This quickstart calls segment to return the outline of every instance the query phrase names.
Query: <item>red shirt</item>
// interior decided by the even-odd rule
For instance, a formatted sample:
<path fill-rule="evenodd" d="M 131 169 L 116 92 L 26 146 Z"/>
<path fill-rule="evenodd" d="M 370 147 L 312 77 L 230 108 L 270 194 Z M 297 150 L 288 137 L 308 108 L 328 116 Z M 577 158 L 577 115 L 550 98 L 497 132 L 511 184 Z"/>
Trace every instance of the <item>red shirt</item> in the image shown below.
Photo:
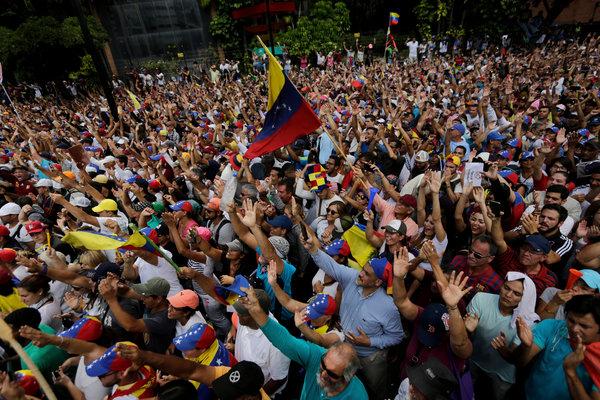
<path fill-rule="evenodd" d="M 20 181 L 16 180 L 14 184 L 14 193 L 19 196 L 26 196 L 31 193 L 36 194 L 37 196 L 37 191 L 33 183 L 29 180 Z"/>
<path fill-rule="evenodd" d="M 449 268 L 456 271 L 457 273 L 462 271 L 465 276 L 468 276 L 468 286 L 474 288 L 462 298 L 467 304 L 479 292 L 498 294 L 504 280 L 493 268 L 491 265 L 487 264 L 483 270 L 476 274 L 472 273 L 467 264 L 467 256 L 461 255 L 456 255 L 449 265 Z"/>
<path fill-rule="evenodd" d="M 508 247 L 504 253 L 497 255 L 494 262 L 496 270 L 501 276 L 506 276 L 507 272 L 514 271 L 521 272 L 527 274 L 533 281 L 536 287 L 537 297 L 541 295 L 546 288 L 556 286 L 558 281 L 556 276 L 552 271 L 547 268 L 545 264 L 541 264 L 540 270 L 535 274 L 531 274 L 527 273 L 525 268 L 519 261 L 517 253 L 512 248 Z"/>

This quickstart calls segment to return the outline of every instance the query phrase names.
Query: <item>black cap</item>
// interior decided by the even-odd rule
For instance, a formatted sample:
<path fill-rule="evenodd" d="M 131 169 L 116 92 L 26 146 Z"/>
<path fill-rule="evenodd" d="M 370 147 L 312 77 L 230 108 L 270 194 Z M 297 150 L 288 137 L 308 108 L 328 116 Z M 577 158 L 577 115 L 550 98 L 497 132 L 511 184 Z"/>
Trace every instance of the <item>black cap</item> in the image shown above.
<path fill-rule="evenodd" d="M 107 277 L 110 272 L 116 275 L 120 275 L 121 273 L 119 266 L 115 263 L 109 262 L 103 262 L 97 266 L 94 270 L 93 274 L 91 277 L 92 281 L 99 282 L 103 279 Z"/>
<path fill-rule="evenodd" d="M 407 372 L 410 384 L 414 387 L 429 400 L 440 400 L 449 399 L 451 394 L 459 387 L 455 377 L 450 370 L 437 359 L 430 358 L 422 364 L 418 366 L 408 369 Z"/>
<path fill-rule="evenodd" d="M 217 397 L 222 400 L 234 400 L 244 395 L 258 395 L 263 384 L 264 380 L 264 376 L 260 367 L 255 363 L 248 361 L 241 361 L 233 367 L 224 375 L 213 381 L 212 387 Z"/>

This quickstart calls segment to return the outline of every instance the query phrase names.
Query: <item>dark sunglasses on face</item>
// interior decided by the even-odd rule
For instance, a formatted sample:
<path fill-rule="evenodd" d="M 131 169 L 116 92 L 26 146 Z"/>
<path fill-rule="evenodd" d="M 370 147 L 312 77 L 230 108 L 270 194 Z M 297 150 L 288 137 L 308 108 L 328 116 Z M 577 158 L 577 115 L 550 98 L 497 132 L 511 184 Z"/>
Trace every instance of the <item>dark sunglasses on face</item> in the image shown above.
<path fill-rule="evenodd" d="M 329 377 L 330 378 L 334 380 L 338 380 L 342 378 L 342 377 L 331 371 L 326 368 L 324 361 L 324 359 L 326 355 L 326 353 L 324 353 L 321 358 L 321 361 L 320 366 L 322 370 L 326 372 Z"/>
<path fill-rule="evenodd" d="M 331 209 L 327 209 L 327 213 L 332 215 L 336 215 L 339 213 L 335 210 Z"/>
<path fill-rule="evenodd" d="M 472 254 L 475 259 L 482 259 L 488 257 L 487 255 L 483 255 L 477 252 L 472 249 L 469 249 L 469 254 Z"/>

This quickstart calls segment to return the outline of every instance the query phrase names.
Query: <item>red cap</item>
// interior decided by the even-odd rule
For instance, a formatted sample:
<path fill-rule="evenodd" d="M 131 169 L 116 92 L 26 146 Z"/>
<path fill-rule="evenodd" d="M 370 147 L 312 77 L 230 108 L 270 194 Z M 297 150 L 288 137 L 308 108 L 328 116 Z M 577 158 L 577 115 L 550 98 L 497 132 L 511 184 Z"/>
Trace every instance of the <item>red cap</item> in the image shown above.
<path fill-rule="evenodd" d="M 25 226 L 25 228 L 28 234 L 37 233 L 43 232 L 46 227 L 46 225 L 39 221 L 29 221 Z"/>
<path fill-rule="evenodd" d="M 63 172 L 62 171 L 62 165 L 57 163 L 53 163 L 55 164 L 52 164 L 52 166 L 55 170 Z"/>
<path fill-rule="evenodd" d="M 417 202 L 414 196 L 410 195 L 407 194 L 400 197 L 400 202 L 407 206 L 411 207 L 415 209 L 417 208 Z"/>
<path fill-rule="evenodd" d="M 148 187 L 156 190 L 161 188 L 161 184 L 159 180 L 155 179 L 153 180 L 152 180 L 148 183 Z"/>
<path fill-rule="evenodd" d="M 14 249 L 8 248 L 2 248 L 4 249 L 0 249 L 0 262 L 9 263 L 13 262 L 16 259 L 17 253 Z"/>
<path fill-rule="evenodd" d="M 8 236 L 10 235 L 10 231 L 9 230 L 6 226 L 2 225 L 0 225 L 0 236 Z"/>

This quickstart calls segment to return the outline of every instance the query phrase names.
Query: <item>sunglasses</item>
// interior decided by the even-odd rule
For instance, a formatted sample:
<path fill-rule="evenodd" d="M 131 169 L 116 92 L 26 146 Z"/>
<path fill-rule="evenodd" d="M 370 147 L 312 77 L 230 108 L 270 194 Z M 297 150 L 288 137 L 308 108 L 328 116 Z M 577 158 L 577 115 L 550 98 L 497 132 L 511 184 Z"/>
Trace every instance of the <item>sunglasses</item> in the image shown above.
<path fill-rule="evenodd" d="M 324 362 L 324 359 L 326 355 L 326 353 L 324 353 L 321 358 L 320 366 L 322 370 L 326 372 L 329 377 L 330 378 L 334 380 L 338 380 L 342 378 L 341 376 L 327 369 Z"/>
<path fill-rule="evenodd" d="M 339 213 L 335 210 L 331 209 L 327 209 L 327 213 L 332 215 L 336 215 Z"/>
<path fill-rule="evenodd" d="M 469 254 L 472 254 L 475 259 L 482 259 L 488 257 L 488 255 L 482 255 L 482 254 L 477 252 L 472 249 L 469 249 Z"/>

